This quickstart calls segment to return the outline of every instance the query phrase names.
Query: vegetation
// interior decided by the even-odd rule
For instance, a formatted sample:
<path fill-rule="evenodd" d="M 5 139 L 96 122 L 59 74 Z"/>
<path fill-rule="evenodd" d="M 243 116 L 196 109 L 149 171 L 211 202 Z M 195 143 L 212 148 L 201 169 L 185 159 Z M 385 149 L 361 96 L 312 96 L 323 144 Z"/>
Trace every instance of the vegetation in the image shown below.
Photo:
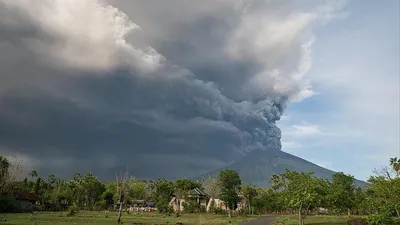
<path fill-rule="evenodd" d="M 219 196 L 222 201 L 224 201 L 229 208 L 228 213 L 229 213 L 229 217 L 231 217 L 231 210 L 235 209 L 237 207 L 235 207 L 238 201 L 238 196 L 240 189 L 241 183 L 241 179 L 239 175 L 236 171 L 232 170 L 222 170 L 219 175 L 219 184 L 220 194 Z"/>
<path fill-rule="evenodd" d="M 117 214 L 109 212 L 107 217 L 105 217 L 103 212 L 90 211 L 83 211 L 73 216 L 68 216 L 63 212 L 58 213 L 40 212 L 34 215 L 25 213 L 19 214 L 0 214 L 0 224 L 5 225 L 68 225 L 105 225 L 116 224 Z M 186 214 L 179 217 L 172 217 L 174 216 L 167 217 L 161 214 L 156 213 L 130 214 L 124 213 L 123 217 L 124 219 L 124 224 L 144 224 L 148 225 L 157 224 L 169 224 L 173 225 L 179 222 L 183 224 L 223 225 L 229 224 L 236 225 L 242 224 L 245 221 L 256 219 L 258 218 L 255 216 L 236 216 L 229 219 L 226 215 L 204 214 Z M 1 222 L 1 218 L 7 218 L 7 222 Z"/>
<path fill-rule="evenodd" d="M 331 180 L 318 178 L 311 172 L 299 172 L 287 170 L 283 173 L 272 176 L 270 180 L 273 188 L 266 188 L 244 185 L 238 173 L 233 170 L 222 170 L 217 177 L 207 177 L 201 183 L 186 179 L 171 181 L 163 179 L 159 179 L 148 181 L 138 180 L 124 172 L 114 181 L 103 182 L 91 173 L 84 175 L 77 173 L 69 180 L 58 179 L 53 173 L 43 178 L 37 171 L 33 171 L 24 179 L 16 179 L 13 168 L 23 168 L 4 157 L 0 157 L 0 181 L 1 187 L 0 212 L 15 212 L 23 210 L 18 203 L 16 193 L 26 193 L 37 197 L 37 203 L 30 210 L 39 211 L 62 211 L 59 215 L 61 221 L 85 221 L 91 215 L 98 225 L 113 219 L 119 223 L 137 220 L 149 220 L 153 216 L 157 222 L 190 221 L 195 218 L 200 218 L 213 224 L 215 219 L 223 224 L 227 224 L 233 212 L 236 216 L 232 217 L 231 223 L 244 220 L 243 214 L 277 214 L 290 216 L 278 216 L 277 221 L 286 224 L 371 224 L 400 224 L 400 159 L 392 158 L 388 167 L 376 171 L 370 178 L 366 187 L 360 188 L 355 185 L 354 177 L 340 172 L 333 175 Z M 171 200 L 179 201 L 188 198 L 188 192 L 196 187 L 206 193 L 209 199 L 221 199 L 230 210 L 225 210 L 216 205 L 213 200 L 207 214 L 204 206 L 195 201 L 188 199 L 183 206 L 183 212 L 179 208 L 172 218 L 173 209 L 170 204 Z M 154 202 L 159 214 L 139 215 L 130 215 L 126 210 L 129 206 L 133 206 L 137 201 L 147 201 Z M 55 221 L 55 216 L 51 214 L 41 213 L 36 217 L 44 224 L 50 221 Z M 244 196 L 247 200 L 247 205 L 238 209 L 240 196 Z M 116 211 L 98 218 L 98 214 L 87 211 Z M 17 222 L 22 218 L 13 216 Z M 322 213 L 330 216 L 315 216 Z M 227 218 L 221 222 L 222 217 Z M 195 213 L 199 215 L 189 215 Z"/>

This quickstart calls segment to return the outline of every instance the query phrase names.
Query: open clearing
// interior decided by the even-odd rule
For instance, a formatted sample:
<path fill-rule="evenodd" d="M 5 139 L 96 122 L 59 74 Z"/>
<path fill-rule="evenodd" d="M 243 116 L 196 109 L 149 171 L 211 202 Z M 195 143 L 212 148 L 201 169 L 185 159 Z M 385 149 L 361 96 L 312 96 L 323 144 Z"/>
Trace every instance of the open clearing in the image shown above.
<path fill-rule="evenodd" d="M 37 215 L 25 214 L 0 214 L 0 219 L 6 218 L 7 222 L 0 222 L 0 225 L 56 225 L 107 225 L 116 224 L 117 217 L 115 212 L 108 212 L 108 218 L 105 217 L 105 213 L 101 212 L 81 212 L 73 216 L 66 216 L 66 212 L 56 212 L 54 213 L 38 213 Z M 124 213 L 122 219 L 123 222 L 130 225 L 135 224 L 144 224 L 148 225 L 153 224 L 163 225 L 169 224 L 173 225 L 178 222 L 182 222 L 184 225 L 189 224 L 193 225 L 196 224 L 224 225 L 229 224 L 229 217 L 224 215 L 202 214 L 184 214 L 179 217 L 170 216 L 168 217 L 157 213 L 131 214 Z M 234 216 L 231 220 L 231 224 L 241 224 L 244 222 L 259 218 L 259 216 Z"/>

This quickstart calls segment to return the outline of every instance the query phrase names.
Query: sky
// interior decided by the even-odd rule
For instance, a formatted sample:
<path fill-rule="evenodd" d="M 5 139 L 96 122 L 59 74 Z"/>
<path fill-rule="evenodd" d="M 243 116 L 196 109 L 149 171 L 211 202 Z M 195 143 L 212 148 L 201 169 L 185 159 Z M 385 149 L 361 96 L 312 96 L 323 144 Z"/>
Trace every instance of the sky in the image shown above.
<path fill-rule="evenodd" d="M 26 160 L 29 168 L 33 168 L 44 174 L 53 172 L 58 176 L 69 176 L 73 173 L 90 171 L 105 179 L 113 179 L 115 172 L 126 166 L 132 174 L 140 178 L 170 177 L 190 177 L 224 167 L 254 151 L 285 151 L 335 171 L 342 171 L 364 180 L 377 168 L 387 164 L 389 158 L 399 156 L 399 5 L 397 0 L 378 1 L 256 0 L 252 1 L 238 0 L 199 1 L 171 0 L 167 1 L 141 0 L 68 0 L 0 0 L 0 154 Z"/>

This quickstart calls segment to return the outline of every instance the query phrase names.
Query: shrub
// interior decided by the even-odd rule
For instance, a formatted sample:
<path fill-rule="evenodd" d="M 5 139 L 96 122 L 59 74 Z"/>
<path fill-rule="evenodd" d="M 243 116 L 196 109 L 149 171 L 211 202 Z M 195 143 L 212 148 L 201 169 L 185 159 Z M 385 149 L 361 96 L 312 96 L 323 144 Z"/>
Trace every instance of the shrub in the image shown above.
<path fill-rule="evenodd" d="M 390 225 L 394 225 L 394 221 L 392 217 L 380 214 L 374 214 L 366 217 L 367 224 L 370 225 L 381 225 L 385 224 Z"/>
<path fill-rule="evenodd" d="M 224 215 L 227 213 L 225 211 L 220 208 L 215 208 L 214 212 L 216 212 L 214 213 L 220 215 Z"/>
<path fill-rule="evenodd" d="M 13 212 L 17 212 L 18 210 L 18 205 L 16 201 L 12 198 L 7 196 L 0 196 L 0 213 Z"/>
<path fill-rule="evenodd" d="M 347 224 L 350 225 L 367 225 L 366 220 L 363 218 L 354 218 L 349 220 L 348 220 Z"/>
<path fill-rule="evenodd" d="M 394 215 L 394 211 L 393 207 L 387 206 L 381 208 L 379 214 L 373 214 L 366 217 L 367 224 L 370 225 L 384 225 L 396 225 L 398 224 L 398 220 L 393 217 Z"/>
<path fill-rule="evenodd" d="M 167 198 L 163 197 L 162 197 L 160 198 L 159 198 L 156 204 L 157 208 L 160 213 L 165 213 L 166 215 L 170 215 L 173 211 L 173 209 L 170 205 L 169 207 L 169 202 Z"/>
<path fill-rule="evenodd" d="M 184 210 L 185 213 L 196 213 L 200 212 L 200 206 L 197 202 L 191 201 L 189 202 L 184 202 L 182 203 Z"/>
<path fill-rule="evenodd" d="M 215 209 L 216 209 L 215 205 L 215 201 L 213 200 L 212 200 L 209 207 L 209 212 L 211 213 L 215 213 Z"/>
<path fill-rule="evenodd" d="M 79 212 L 79 207 L 76 205 L 71 205 L 68 209 L 67 214 L 68 216 L 72 216 Z"/>

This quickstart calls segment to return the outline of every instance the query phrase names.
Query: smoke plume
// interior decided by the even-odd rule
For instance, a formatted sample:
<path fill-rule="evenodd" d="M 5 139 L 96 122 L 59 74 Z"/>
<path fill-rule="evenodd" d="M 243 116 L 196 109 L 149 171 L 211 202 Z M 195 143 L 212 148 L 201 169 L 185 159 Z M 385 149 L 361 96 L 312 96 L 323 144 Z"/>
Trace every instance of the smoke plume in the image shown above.
<path fill-rule="evenodd" d="M 176 0 L 166 1 L 153 1 L 45 0 L 0 0 L 0 151 L 4 155 L 22 155 L 43 172 L 55 171 L 62 176 L 70 174 L 62 168 L 75 168 L 80 171 L 90 170 L 110 177 L 118 166 L 128 165 L 136 176 L 144 178 L 160 176 L 191 176 L 224 166 L 254 151 L 279 151 L 281 147 L 281 131 L 276 125 L 288 103 L 308 97 L 313 93 L 304 76 L 311 65 L 310 49 L 313 41 L 312 28 L 315 21 L 327 19 L 337 6 L 318 1 L 305 3 L 299 7 L 299 1 L 234 1 L 210 1 L 192 2 Z"/>

